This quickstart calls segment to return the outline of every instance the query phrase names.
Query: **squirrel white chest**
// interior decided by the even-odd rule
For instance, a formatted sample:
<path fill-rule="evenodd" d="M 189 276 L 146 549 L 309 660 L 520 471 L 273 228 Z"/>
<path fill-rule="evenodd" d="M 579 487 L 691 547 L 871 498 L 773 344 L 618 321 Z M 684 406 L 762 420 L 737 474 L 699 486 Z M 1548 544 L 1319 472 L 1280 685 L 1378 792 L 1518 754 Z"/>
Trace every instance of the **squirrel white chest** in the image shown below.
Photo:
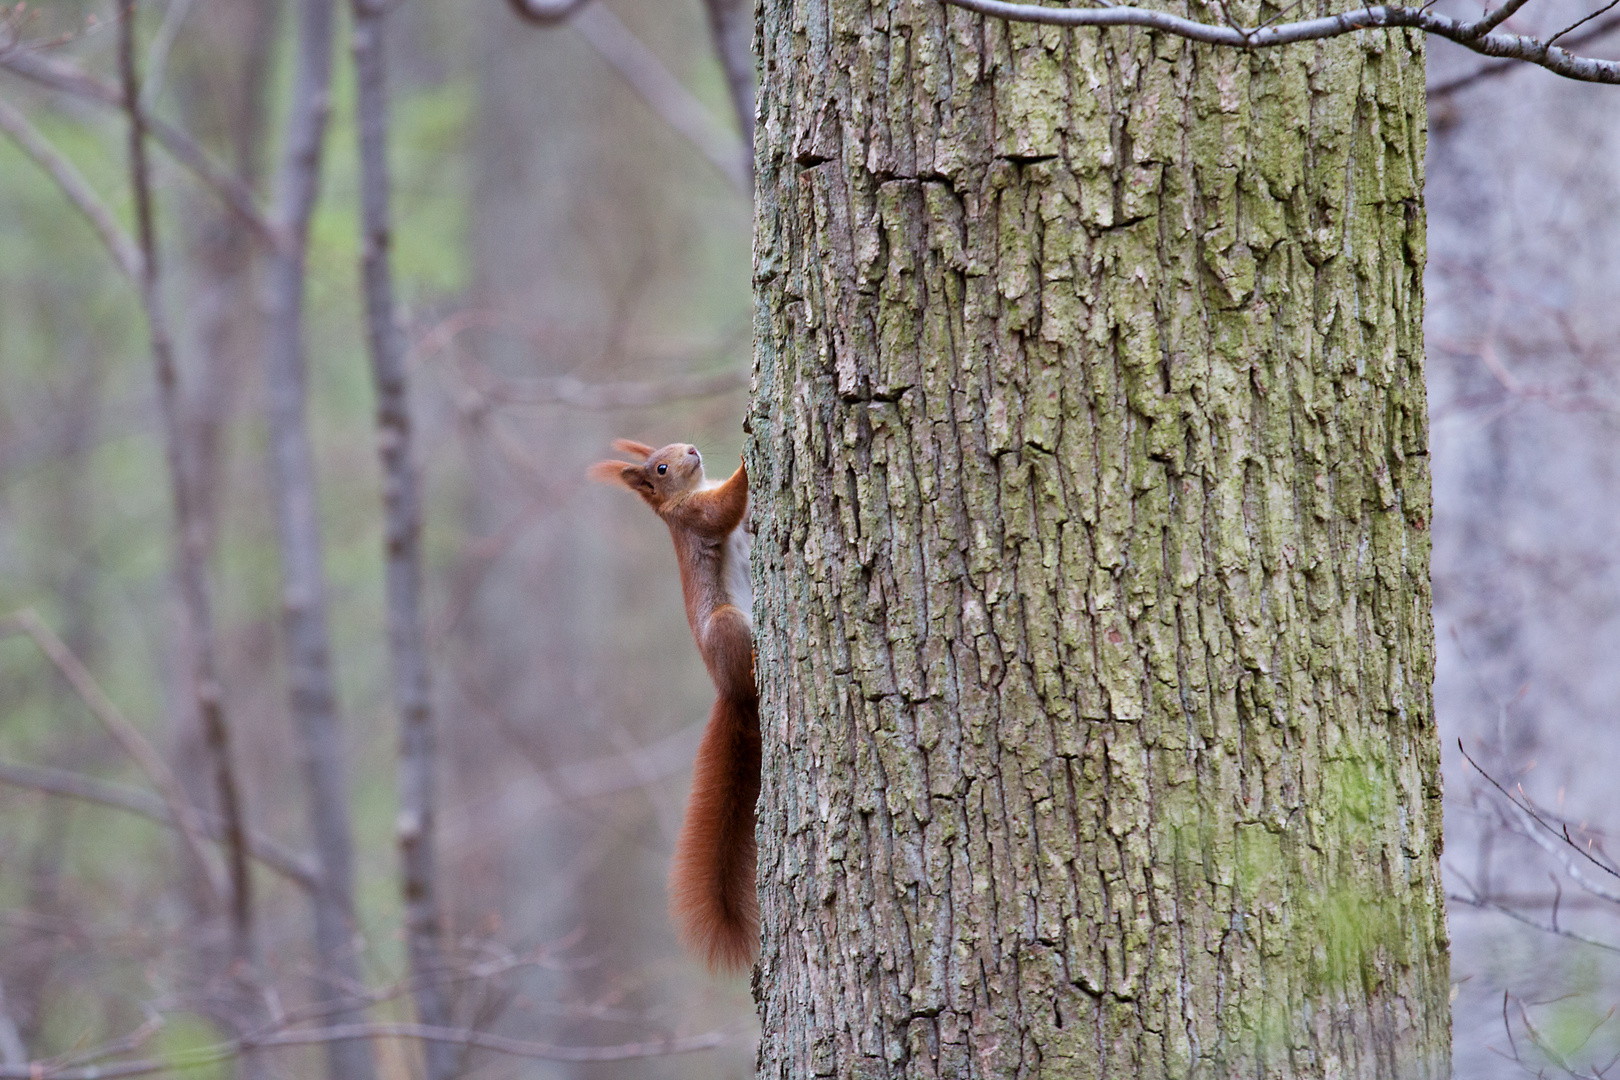
<path fill-rule="evenodd" d="M 721 585 L 727 595 L 728 602 L 740 609 L 752 625 L 752 595 L 749 559 L 751 548 L 751 538 L 745 527 L 740 526 L 731 532 L 721 549 Z"/>

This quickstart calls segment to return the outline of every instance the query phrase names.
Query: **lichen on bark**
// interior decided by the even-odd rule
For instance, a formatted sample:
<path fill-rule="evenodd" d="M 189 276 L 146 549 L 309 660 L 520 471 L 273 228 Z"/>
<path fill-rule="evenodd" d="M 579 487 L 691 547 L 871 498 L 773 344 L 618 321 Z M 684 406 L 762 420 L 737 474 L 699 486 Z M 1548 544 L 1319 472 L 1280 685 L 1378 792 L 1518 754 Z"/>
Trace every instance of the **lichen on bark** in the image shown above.
<path fill-rule="evenodd" d="M 1370 32 L 1310 46 L 1245 55 L 1148 34 L 999 24 L 926 0 L 763 0 L 756 248 L 756 380 L 748 460 L 755 504 L 756 635 L 766 757 L 760 824 L 762 1077 L 1448 1077 L 1449 1049 L 1437 742 L 1432 721 L 1426 421 L 1421 350 L 1424 116 L 1422 42 L 1410 32 Z"/>

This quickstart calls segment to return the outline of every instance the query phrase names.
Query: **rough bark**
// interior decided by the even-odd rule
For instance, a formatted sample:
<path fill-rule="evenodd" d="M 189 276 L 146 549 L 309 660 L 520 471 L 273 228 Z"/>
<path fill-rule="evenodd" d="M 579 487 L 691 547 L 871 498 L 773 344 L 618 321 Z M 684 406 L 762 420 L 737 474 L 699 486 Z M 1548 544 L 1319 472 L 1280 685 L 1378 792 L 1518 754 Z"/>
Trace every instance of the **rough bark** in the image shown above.
<path fill-rule="evenodd" d="M 289 709 L 299 735 L 309 798 L 310 829 L 321 868 L 319 887 L 312 897 L 316 949 L 323 968 L 316 991 L 324 1002 L 341 1002 L 363 986 L 355 933 L 353 893 L 353 840 L 332 666 L 314 465 L 306 415 L 307 380 L 302 320 L 306 252 L 310 220 L 318 193 L 323 138 L 330 109 L 334 8 L 332 0 L 300 0 L 291 111 L 276 184 L 275 226 L 283 239 L 269 262 L 267 277 L 265 375 L 272 487 L 282 579 L 282 628 L 289 689 Z M 335 1040 L 327 1045 L 328 1073 L 335 1080 L 367 1080 L 375 1074 L 371 1045 L 363 1040 Z M 363 1009 L 334 1007 L 330 1022 L 341 1027 L 364 1020 Z"/>
<path fill-rule="evenodd" d="M 362 270 L 370 363 L 377 400 L 376 421 L 383 478 L 386 614 L 394 701 L 400 729 L 398 773 L 399 814 L 396 828 L 408 951 L 418 1023 L 435 1027 L 450 1027 L 435 876 L 435 753 L 430 680 L 421 619 L 421 505 L 412 452 L 412 430 L 404 343 L 396 319 L 392 273 L 387 91 L 384 28 L 385 4 L 353 0 L 353 53 L 356 71 L 356 118 L 361 166 Z M 450 1042 L 426 1041 L 422 1047 L 428 1080 L 447 1080 L 458 1072 L 461 1049 Z"/>
<path fill-rule="evenodd" d="M 1128 31 L 1066 31 L 999 24 L 923 1 L 769 0 L 763 6 L 756 247 L 757 365 L 749 464 L 755 495 L 756 636 L 766 759 L 760 814 L 762 1077 L 1449 1077 L 1449 1045 L 1437 742 L 1432 717 L 1426 421 L 1421 347 L 1424 129 L 1422 44 L 1412 32 L 1383 32 L 1256 56 Z"/>

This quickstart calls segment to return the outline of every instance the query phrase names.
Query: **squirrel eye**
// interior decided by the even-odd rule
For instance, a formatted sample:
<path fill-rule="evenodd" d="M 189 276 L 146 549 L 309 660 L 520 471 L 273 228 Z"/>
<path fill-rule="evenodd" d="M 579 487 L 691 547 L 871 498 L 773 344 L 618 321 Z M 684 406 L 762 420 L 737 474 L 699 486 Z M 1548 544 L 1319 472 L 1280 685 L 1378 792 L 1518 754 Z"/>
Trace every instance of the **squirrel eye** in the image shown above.
<path fill-rule="evenodd" d="M 661 475 L 666 474 L 668 468 L 667 464 L 659 464 L 657 468 L 657 472 Z"/>

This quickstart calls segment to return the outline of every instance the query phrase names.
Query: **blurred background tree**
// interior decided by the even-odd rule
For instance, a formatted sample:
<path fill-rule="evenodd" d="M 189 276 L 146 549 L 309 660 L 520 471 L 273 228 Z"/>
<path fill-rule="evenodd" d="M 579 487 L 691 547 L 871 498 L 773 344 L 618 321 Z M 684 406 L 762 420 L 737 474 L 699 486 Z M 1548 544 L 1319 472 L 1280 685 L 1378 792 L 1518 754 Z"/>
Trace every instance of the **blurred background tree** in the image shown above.
<path fill-rule="evenodd" d="M 533 28 L 501 4 L 403 5 L 389 17 L 395 282 L 425 501 L 425 629 L 440 737 L 440 899 L 455 978 L 448 982 L 454 1023 L 566 1046 L 613 1046 L 716 1031 L 721 1050 L 653 1065 L 659 1075 L 744 1075 L 752 1061 L 747 987 L 712 980 L 678 951 L 665 919 L 662 881 L 693 747 L 712 694 L 686 632 L 668 540 L 628 507 L 584 485 L 583 469 L 615 435 L 694 439 L 722 457 L 737 453 L 748 356 L 748 200 L 739 176 L 745 149 L 702 7 L 630 5 L 581 27 Z M 35 607 L 168 760 L 199 807 L 215 810 L 176 603 L 164 439 L 139 303 L 94 234 L 33 161 L 0 143 L 0 228 L 11 259 L 0 294 L 0 612 Z M 297 738 L 288 717 L 266 411 L 266 246 L 213 194 L 156 148 L 151 149 L 164 298 L 174 328 L 194 499 L 206 526 L 224 688 L 244 802 L 254 829 L 311 850 Z M 235 1034 L 219 983 L 229 929 L 171 833 L 132 816 L 14 785 L 0 789 L 0 977 L 7 1015 L 29 1058 L 98 1045 L 140 1026 L 148 1001 L 204 1021 L 170 1025 L 143 1048 L 177 1055 Z M 324 171 L 310 236 L 304 336 L 340 723 L 353 815 L 360 973 L 374 993 L 406 977 L 395 854 L 395 724 L 383 627 L 382 525 L 359 269 L 361 247 L 350 19 L 341 11 Z M 297 74 L 300 4 L 180 0 L 140 5 L 137 47 L 145 107 L 185 129 L 269 206 Z M 9 12 L 14 37 L 53 47 L 13 53 L 0 95 L 79 170 L 129 232 L 135 228 L 122 112 L 40 80 L 30 59 L 116 87 L 114 8 L 66 3 Z M 0 640 L 1 758 L 139 787 L 145 782 L 29 640 Z M 263 970 L 253 976 L 291 1013 L 321 985 L 301 891 L 260 868 L 254 873 Z M 470 1050 L 460 1064 L 540 1075 L 639 1075 L 636 1063 L 550 1065 Z M 378 1042 L 378 1072 L 398 1076 L 420 1053 L 415 1042 Z M 668 100 L 648 93 L 675 87 L 706 145 L 670 124 Z M 376 1022 L 411 1019 L 404 1000 L 370 1010 Z M 302 1051 L 278 1051 L 272 1071 L 305 1071 Z"/>
<path fill-rule="evenodd" d="M 402 4 L 388 16 L 395 280 L 424 500 L 425 633 L 440 746 L 438 864 L 452 1022 L 525 1042 L 525 1054 L 458 1046 L 459 1068 L 526 1076 L 748 1076 L 754 1019 L 745 984 L 712 980 L 679 952 L 664 916 L 663 881 L 691 755 L 712 692 L 686 631 L 668 542 L 634 502 L 586 487 L 581 473 L 614 435 L 695 441 L 716 461 L 738 452 L 748 366 L 750 217 L 732 87 L 715 58 L 710 5 L 605 0 L 548 29 L 491 0 Z M 1617 98 L 1525 69 L 1472 79 L 1489 62 L 1439 43 L 1431 49 L 1429 344 L 1435 496 L 1436 709 L 1446 747 L 1457 1075 L 1518 1076 L 1522 1063 L 1593 1073 L 1620 1050 L 1620 976 L 1605 951 L 1568 935 L 1620 943 L 1613 905 L 1572 888 L 1567 868 L 1454 750 L 1460 738 L 1506 787 L 1569 819 L 1583 845 L 1620 823 L 1610 765 L 1620 748 L 1609 713 L 1620 694 L 1620 477 L 1617 453 Z M 0 613 L 33 608 L 162 756 L 205 815 L 218 809 L 178 595 L 162 413 L 139 295 L 56 184 L 10 140 L 0 145 Z M 0 642 L 0 891 L 0 1064 L 85 1051 L 142 1029 L 153 1006 L 169 1018 L 138 1054 L 178 1060 L 244 1030 L 236 983 L 256 988 L 260 1024 L 298 1015 L 322 988 L 299 864 L 254 868 L 256 970 L 231 969 L 230 920 L 175 832 L 127 811 L 44 792 L 86 777 L 104 786 L 77 790 L 166 813 L 142 772 L 25 632 Z M 300 856 L 313 849 L 288 692 L 266 414 L 266 239 L 169 154 L 150 149 L 163 303 L 174 335 L 189 490 L 202 524 L 231 749 L 249 825 Z M 304 337 L 336 686 L 353 816 L 357 953 L 375 1024 L 411 1020 L 395 840 L 397 731 L 384 627 L 383 524 L 360 276 L 361 228 L 350 15 L 341 10 L 323 179 L 311 227 Z M 268 207 L 294 96 L 298 4 L 245 0 L 149 0 L 138 8 L 136 51 L 145 109 L 182 129 Z M 0 97 L 76 168 L 129 234 L 137 232 L 124 111 L 41 74 L 0 44 Z M 118 92 L 116 10 L 100 0 L 53 0 L 6 12 L 6 38 L 53 43 L 38 56 Z M 719 1046 L 684 1056 L 604 1063 L 547 1061 L 541 1046 L 609 1047 L 714 1033 Z M 423 1068 L 417 1041 L 374 1040 L 378 1075 L 408 1076 Z M 288 1047 L 241 1066 L 300 1076 L 320 1067 L 318 1049 Z"/>

